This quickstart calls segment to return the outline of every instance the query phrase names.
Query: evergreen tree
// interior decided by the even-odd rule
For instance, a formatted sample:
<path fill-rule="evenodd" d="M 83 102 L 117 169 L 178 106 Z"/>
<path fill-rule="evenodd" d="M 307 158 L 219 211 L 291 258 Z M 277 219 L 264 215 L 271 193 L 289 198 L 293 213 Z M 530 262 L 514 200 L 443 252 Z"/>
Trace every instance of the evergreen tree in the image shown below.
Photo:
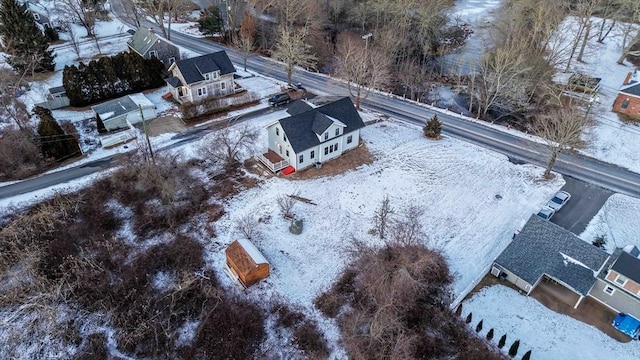
<path fill-rule="evenodd" d="M 457 317 L 461 317 L 462 311 L 462 304 L 460 304 L 456 309 L 455 313 Z"/>
<path fill-rule="evenodd" d="M 498 344 L 498 348 L 503 348 L 506 342 L 507 335 L 505 333 L 500 339 Z"/>
<path fill-rule="evenodd" d="M 494 330 L 492 327 L 487 334 L 486 337 L 487 340 L 492 340 L 492 339 L 494 335 Z"/>
<path fill-rule="evenodd" d="M 50 110 L 42 107 L 37 106 L 34 109 L 35 114 L 40 118 L 40 122 L 38 126 L 38 132 L 40 139 L 41 150 L 44 157 L 50 157 L 59 160 L 63 160 L 81 153 L 77 140 L 71 135 L 65 134 L 64 131 L 53 117 Z"/>
<path fill-rule="evenodd" d="M 516 340 L 511 346 L 508 353 L 511 357 L 513 357 L 517 354 L 519 346 L 519 340 Z"/>
<path fill-rule="evenodd" d="M 533 351 L 529 350 L 523 355 L 522 360 L 530 360 L 531 354 L 531 352 Z"/>
<path fill-rule="evenodd" d="M 54 28 L 49 26 L 45 28 L 44 33 L 49 42 L 54 42 L 59 40 L 59 34 L 57 30 Z"/>
<path fill-rule="evenodd" d="M 441 135 L 442 128 L 442 124 L 437 117 L 437 115 L 434 115 L 425 125 L 423 128 L 423 133 L 426 137 L 434 139 L 439 139 Z"/>
<path fill-rule="evenodd" d="M 481 320 L 477 325 L 475 330 L 479 333 L 482 329 L 483 325 L 483 320 Z"/>
<path fill-rule="evenodd" d="M 205 34 L 208 34 L 212 35 L 218 33 L 222 33 L 224 29 L 224 25 L 221 17 L 219 8 L 216 6 L 211 6 L 201 11 L 200 17 L 198 20 L 199 26 L 199 30 Z"/>
<path fill-rule="evenodd" d="M 17 0 L 1 0 L 0 17 L 0 36 L 4 45 L 4 51 L 9 54 L 7 61 L 16 71 L 33 73 L 50 71 L 54 71 L 53 52 L 47 48 L 49 46 L 47 37 L 38 28 L 34 19 L 28 11 L 26 5 L 20 5 Z"/>
<path fill-rule="evenodd" d="M 472 319 L 472 313 L 469 313 L 466 318 L 466 322 L 467 324 L 471 323 Z"/>

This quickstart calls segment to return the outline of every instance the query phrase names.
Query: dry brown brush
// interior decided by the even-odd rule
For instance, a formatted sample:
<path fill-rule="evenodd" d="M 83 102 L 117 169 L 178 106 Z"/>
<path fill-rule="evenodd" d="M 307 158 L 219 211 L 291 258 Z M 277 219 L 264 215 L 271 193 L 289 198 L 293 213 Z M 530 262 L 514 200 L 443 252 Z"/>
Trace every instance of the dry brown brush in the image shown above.
<path fill-rule="evenodd" d="M 449 308 L 451 300 L 450 286 L 452 279 L 446 261 L 440 253 L 418 245 L 389 244 L 381 249 L 373 249 L 357 244 L 358 257 L 341 278 L 329 291 L 316 299 L 316 304 L 326 315 L 336 315 L 349 356 L 354 359 L 422 358 L 502 359 L 501 355 L 493 352 L 485 341 L 470 333 L 465 325 Z"/>

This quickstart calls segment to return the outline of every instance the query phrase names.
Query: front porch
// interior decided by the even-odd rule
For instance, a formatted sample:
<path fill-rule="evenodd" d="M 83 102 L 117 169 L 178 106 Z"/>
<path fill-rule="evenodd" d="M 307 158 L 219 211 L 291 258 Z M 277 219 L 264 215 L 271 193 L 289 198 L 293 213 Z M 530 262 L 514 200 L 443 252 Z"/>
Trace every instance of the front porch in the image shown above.
<path fill-rule="evenodd" d="M 290 164 L 285 160 L 277 153 L 269 149 L 264 152 L 256 156 L 258 160 L 268 168 L 274 173 L 275 173 L 283 169 Z"/>

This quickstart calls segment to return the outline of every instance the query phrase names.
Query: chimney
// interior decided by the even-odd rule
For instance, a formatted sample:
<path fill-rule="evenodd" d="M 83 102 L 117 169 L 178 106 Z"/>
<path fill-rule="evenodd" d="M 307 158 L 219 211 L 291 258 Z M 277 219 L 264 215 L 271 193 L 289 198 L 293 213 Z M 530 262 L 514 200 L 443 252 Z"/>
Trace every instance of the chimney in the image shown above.
<path fill-rule="evenodd" d="M 623 83 L 623 85 L 628 85 L 631 78 L 633 74 L 632 72 L 628 72 L 628 73 Z"/>

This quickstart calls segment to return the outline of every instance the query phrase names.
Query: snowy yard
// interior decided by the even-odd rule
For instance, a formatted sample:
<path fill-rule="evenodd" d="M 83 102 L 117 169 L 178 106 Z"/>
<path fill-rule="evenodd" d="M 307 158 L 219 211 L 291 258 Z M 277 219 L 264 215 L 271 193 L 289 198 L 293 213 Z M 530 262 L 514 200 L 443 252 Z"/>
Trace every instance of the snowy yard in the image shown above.
<path fill-rule="evenodd" d="M 636 340 L 629 343 L 620 343 L 613 339 L 596 328 L 564 315 L 551 311 L 535 299 L 522 295 L 510 288 L 500 285 L 496 285 L 482 289 L 469 300 L 463 303 L 463 316 L 473 312 L 473 325 L 483 318 L 483 330 L 479 333 L 484 337 L 490 328 L 494 328 L 494 343 L 504 334 L 507 334 L 507 341 L 503 350 L 508 351 L 509 347 L 515 340 L 520 339 L 518 358 L 528 350 L 532 350 L 531 359 L 540 360 L 570 359 L 593 360 L 609 359 L 630 360 L 640 358 L 640 350 Z"/>

